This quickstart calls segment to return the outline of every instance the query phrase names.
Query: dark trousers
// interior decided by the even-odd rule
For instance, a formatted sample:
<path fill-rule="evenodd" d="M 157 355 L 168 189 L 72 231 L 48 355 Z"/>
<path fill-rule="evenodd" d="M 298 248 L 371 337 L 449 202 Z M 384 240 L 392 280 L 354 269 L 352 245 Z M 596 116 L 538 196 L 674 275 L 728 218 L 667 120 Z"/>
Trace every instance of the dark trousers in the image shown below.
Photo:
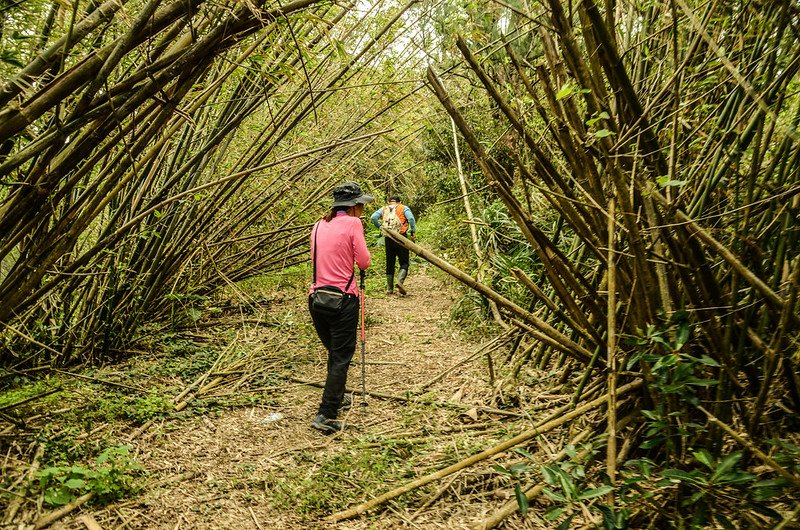
<path fill-rule="evenodd" d="M 348 295 L 340 312 L 332 315 L 314 311 L 311 307 L 309 299 L 309 308 L 315 329 L 321 341 L 328 352 L 327 375 L 318 414 L 323 414 L 326 418 L 335 419 L 345 391 L 348 369 L 356 348 L 359 311 L 359 301 L 357 297 Z"/>
<path fill-rule="evenodd" d="M 399 268 L 402 269 L 408 270 L 409 266 L 409 250 L 387 237 L 385 239 L 386 269 L 386 275 L 394 275 L 395 271 L 395 259 L 399 260 Z"/>

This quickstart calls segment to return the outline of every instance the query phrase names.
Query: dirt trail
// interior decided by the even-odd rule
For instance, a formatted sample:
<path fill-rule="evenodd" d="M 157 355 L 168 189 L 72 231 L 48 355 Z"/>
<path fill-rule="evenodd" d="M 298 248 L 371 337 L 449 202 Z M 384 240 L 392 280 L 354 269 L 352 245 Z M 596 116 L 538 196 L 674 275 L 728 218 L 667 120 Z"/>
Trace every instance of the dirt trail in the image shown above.
<path fill-rule="evenodd" d="M 159 425 L 135 442 L 138 459 L 160 482 L 139 497 L 95 512 L 98 521 L 124 521 L 128 528 L 168 529 L 431 528 L 468 528 L 478 513 L 499 507 L 479 508 L 485 494 L 465 503 L 472 482 L 496 478 L 458 476 L 443 483 L 452 485 L 455 500 L 443 490 L 441 497 L 430 497 L 444 484 L 436 484 L 366 516 L 334 524 L 322 522 L 326 515 L 372 498 L 396 486 L 450 464 L 494 443 L 485 425 L 500 426 L 497 416 L 478 415 L 469 408 L 488 404 L 492 392 L 481 355 L 427 387 L 424 399 L 453 405 L 435 406 L 415 400 L 403 402 L 369 394 L 406 396 L 481 348 L 464 340 L 447 321 L 457 292 L 423 266 L 414 266 L 406 284 L 409 296 L 384 295 L 382 279 L 374 271 L 369 280 L 367 304 L 367 407 L 360 407 L 361 396 L 354 396 L 354 407 L 342 416 L 352 427 L 343 433 L 327 437 L 309 427 L 322 391 L 295 380 L 324 381 L 325 354 L 316 338 L 300 337 L 285 343 L 278 355 L 286 356 L 288 367 L 276 389 L 266 391 L 269 398 L 256 405 Z M 301 297 L 291 296 L 273 311 L 280 318 L 309 319 Z M 352 366 L 347 387 L 360 390 L 361 364 Z M 426 500 L 435 499 L 428 508 L 416 513 Z M 361 359 L 358 345 L 355 360 Z"/>

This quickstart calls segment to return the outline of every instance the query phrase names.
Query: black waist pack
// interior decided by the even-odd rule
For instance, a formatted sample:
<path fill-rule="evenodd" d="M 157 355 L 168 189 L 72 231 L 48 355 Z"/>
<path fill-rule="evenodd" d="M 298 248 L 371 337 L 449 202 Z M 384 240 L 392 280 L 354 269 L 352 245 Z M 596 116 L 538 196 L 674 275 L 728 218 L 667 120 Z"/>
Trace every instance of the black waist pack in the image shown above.
<path fill-rule="evenodd" d="M 311 296 L 312 308 L 316 311 L 323 313 L 332 314 L 339 312 L 341 310 L 346 295 L 339 287 L 327 286 L 321 286 L 315 289 Z"/>

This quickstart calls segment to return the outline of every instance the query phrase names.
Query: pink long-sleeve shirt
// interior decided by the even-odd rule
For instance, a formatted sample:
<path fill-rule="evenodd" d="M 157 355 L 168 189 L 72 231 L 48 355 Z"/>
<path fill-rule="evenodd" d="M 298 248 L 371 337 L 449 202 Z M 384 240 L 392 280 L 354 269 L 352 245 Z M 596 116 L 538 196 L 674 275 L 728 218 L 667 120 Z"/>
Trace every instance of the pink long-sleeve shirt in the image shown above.
<path fill-rule="evenodd" d="M 314 226 L 311 233 L 311 253 L 313 262 L 316 247 L 316 282 L 311 284 L 309 296 L 316 286 L 329 285 L 338 287 L 344 291 L 354 271 L 354 263 L 362 270 L 366 270 L 370 266 L 371 256 L 367 248 L 362 224 L 360 219 L 342 212 L 330 221 L 320 220 Z M 357 295 L 359 279 L 356 275 L 345 292 Z"/>

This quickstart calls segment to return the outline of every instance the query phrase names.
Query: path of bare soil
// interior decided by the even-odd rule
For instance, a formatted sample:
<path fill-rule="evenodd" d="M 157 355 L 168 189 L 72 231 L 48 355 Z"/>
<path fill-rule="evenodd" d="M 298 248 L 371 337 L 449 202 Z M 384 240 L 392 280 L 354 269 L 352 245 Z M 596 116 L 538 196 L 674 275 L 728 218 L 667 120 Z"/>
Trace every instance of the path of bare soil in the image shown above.
<path fill-rule="evenodd" d="M 367 301 L 366 381 L 368 406 L 360 407 L 361 395 L 354 395 L 354 406 L 343 418 L 352 426 L 343 433 L 327 437 L 310 427 L 322 389 L 301 382 L 324 382 L 325 355 L 312 330 L 302 297 L 291 293 L 270 308 L 270 317 L 284 325 L 276 327 L 250 326 L 237 334 L 238 339 L 256 348 L 277 348 L 269 355 L 286 360 L 275 375 L 275 384 L 263 390 L 269 398 L 252 405 L 157 424 L 133 441 L 138 460 L 150 471 L 151 486 L 138 497 L 93 511 L 88 509 L 59 523 L 64 528 L 84 528 L 79 517 L 90 515 L 104 528 L 157 529 L 298 529 L 305 528 L 380 529 L 403 528 L 469 528 L 511 498 L 510 485 L 491 470 L 491 462 L 436 482 L 358 517 L 336 523 L 325 522 L 325 516 L 373 498 L 386 491 L 470 456 L 520 430 L 519 419 L 480 407 L 496 407 L 496 392 L 489 383 L 486 358 L 480 351 L 485 344 L 471 343 L 448 320 L 457 292 L 451 284 L 424 266 L 417 266 L 407 280 L 408 296 L 386 296 L 374 276 Z M 351 368 L 347 387 L 360 391 L 360 362 Z M 511 518 L 505 528 L 540 528 L 529 519 Z M 278 340 L 275 335 L 289 328 L 293 331 L 288 339 Z M 454 371 L 447 370 L 470 357 Z"/>

